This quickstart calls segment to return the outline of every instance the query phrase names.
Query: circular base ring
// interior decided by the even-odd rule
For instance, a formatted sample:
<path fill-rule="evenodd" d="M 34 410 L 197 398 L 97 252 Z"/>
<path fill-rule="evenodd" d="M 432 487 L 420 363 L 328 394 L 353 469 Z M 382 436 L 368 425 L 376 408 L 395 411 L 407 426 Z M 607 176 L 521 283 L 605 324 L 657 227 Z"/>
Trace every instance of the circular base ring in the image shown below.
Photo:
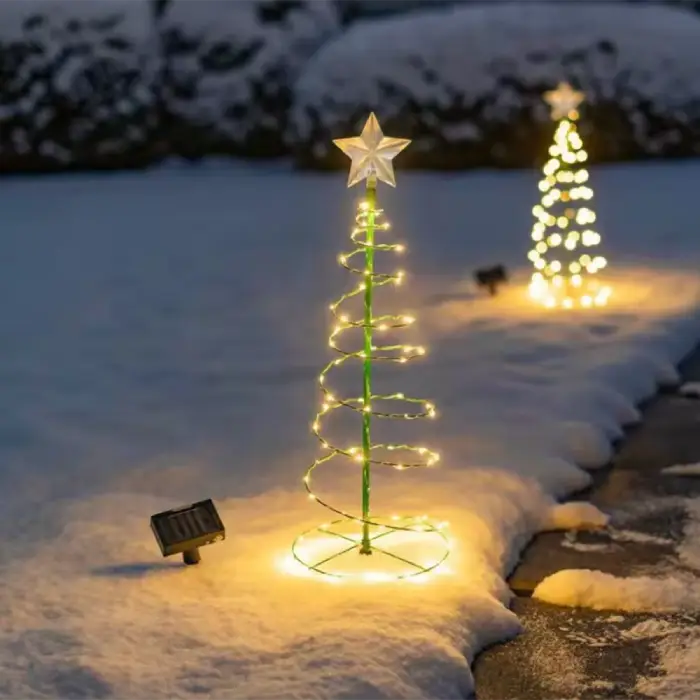
<path fill-rule="evenodd" d="M 338 580 L 355 580 L 369 582 L 378 582 L 407 579 L 423 575 L 436 570 L 449 556 L 449 541 L 446 531 L 446 523 L 433 521 L 425 516 L 396 516 L 388 517 L 372 516 L 372 524 L 365 523 L 362 519 L 342 518 L 311 529 L 301 534 L 292 544 L 292 555 L 297 564 L 303 567 L 302 571 L 316 573 Z"/>

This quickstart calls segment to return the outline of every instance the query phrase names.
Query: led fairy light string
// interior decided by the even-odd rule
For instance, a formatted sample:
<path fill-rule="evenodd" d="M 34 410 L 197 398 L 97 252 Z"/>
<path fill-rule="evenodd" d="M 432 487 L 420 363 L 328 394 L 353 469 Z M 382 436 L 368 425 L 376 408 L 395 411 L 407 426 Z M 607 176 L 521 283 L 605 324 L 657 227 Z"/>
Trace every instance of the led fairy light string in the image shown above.
<path fill-rule="evenodd" d="M 535 221 L 532 232 L 533 248 L 527 256 L 535 268 L 529 288 L 531 297 L 547 306 L 566 308 L 600 306 L 605 305 L 611 293 L 610 287 L 602 285 L 594 276 L 608 264 L 603 256 L 594 254 L 593 248 L 601 242 L 601 236 L 589 226 L 597 220 L 594 211 L 584 204 L 593 198 L 593 191 L 587 184 L 589 176 L 584 165 L 587 155 L 575 124 L 579 116 L 577 108 L 584 98 L 583 93 L 572 89 L 567 83 L 561 83 L 556 90 L 545 93 L 545 99 L 552 109 L 552 119 L 558 121 L 553 144 L 549 150 L 550 157 L 543 169 L 544 177 L 538 185 L 543 194 L 540 204 L 532 208 Z"/>
<path fill-rule="evenodd" d="M 342 517 L 303 534 L 294 541 L 292 552 L 295 560 L 310 570 L 337 578 L 356 577 L 356 573 L 346 571 L 342 564 L 343 556 L 356 552 L 362 555 L 380 554 L 399 567 L 399 572 L 383 573 L 360 571 L 360 578 L 375 580 L 408 578 L 434 570 L 445 560 L 449 552 L 445 523 L 434 522 L 424 515 L 380 517 L 370 512 L 372 468 L 391 467 L 398 470 L 433 466 L 440 456 L 426 447 L 406 444 L 372 443 L 372 418 L 413 420 L 421 418 L 435 418 L 436 410 L 432 403 L 400 393 L 378 394 L 372 392 L 372 370 L 374 362 L 391 362 L 403 364 L 426 353 L 424 347 L 402 344 L 376 344 L 375 335 L 409 326 L 415 321 L 412 316 L 392 314 L 374 315 L 374 291 L 386 285 L 399 285 L 405 277 L 404 272 L 380 273 L 375 270 L 375 252 L 403 253 L 405 248 L 401 243 L 385 243 L 377 240 L 377 236 L 390 228 L 377 204 L 377 179 L 395 187 L 392 159 L 409 144 L 409 140 L 384 137 L 375 115 L 371 114 L 360 137 L 335 140 L 335 144 L 353 159 L 347 187 L 366 179 L 366 196 L 359 204 L 351 239 L 355 247 L 337 258 L 341 266 L 360 278 L 358 285 L 329 306 L 336 322 L 329 339 L 329 346 L 341 356 L 325 365 L 318 378 L 323 400 L 311 428 L 326 452 L 307 469 L 303 481 L 310 498 Z M 337 457 L 350 459 L 362 465 L 361 516 L 332 505 L 312 491 L 312 477 L 315 469 Z M 361 445 L 339 446 L 331 443 L 322 433 L 323 421 L 333 410 L 344 408 L 363 414 Z M 361 360 L 363 368 L 362 397 L 343 398 L 329 386 L 328 373 L 350 360 Z M 389 550 L 398 533 L 435 538 L 440 547 L 427 563 Z M 363 339 L 362 350 L 344 349 L 339 343 L 341 335 L 349 329 L 362 329 Z M 362 319 L 352 319 L 343 309 L 344 303 L 359 297 L 364 302 Z M 375 408 L 376 402 L 405 402 L 414 410 L 384 411 Z M 401 461 L 389 457 L 389 452 L 399 452 L 412 457 Z M 308 550 L 303 549 L 310 539 L 316 540 Z"/>

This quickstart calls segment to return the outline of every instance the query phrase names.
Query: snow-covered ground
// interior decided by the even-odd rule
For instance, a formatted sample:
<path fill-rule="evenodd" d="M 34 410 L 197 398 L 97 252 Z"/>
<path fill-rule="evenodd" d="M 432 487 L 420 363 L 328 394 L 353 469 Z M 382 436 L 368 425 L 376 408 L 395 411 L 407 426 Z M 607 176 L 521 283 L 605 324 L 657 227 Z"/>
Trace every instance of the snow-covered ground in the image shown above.
<path fill-rule="evenodd" d="M 0 414 L 0 696 L 189 697 L 201 695 L 267 698 L 459 698 L 473 687 L 469 664 L 480 647 L 518 632 L 504 579 L 530 535 L 541 528 L 577 526 L 572 511 L 552 511 L 553 500 L 587 484 L 587 468 L 603 465 L 622 424 L 639 418 L 633 404 L 675 378 L 673 366 L 700 336 L 700 246 L 694 206 L 700 163 L 593 169 L 596 211 L 615 291 L 609 307 L 594 312 L 552 313 L 532 306 L 523 298 L 527 269 L 495 300 L 474 296 L 469 276 L 481 264 L 521 265 L 526 255 L 538 173 L 434 175 L 398 173 L 398 190 L 379 192 L 397 236 L 407 241 L 409 283 L 394 300 L 417 312 L 417 337 L 432 350 L 424 362 L 409 365 L 396 388 L 435 398 L 441 419 L 428 426 L 412 422 L 413 439 L 436 445 L 443 456 L 440 469 L 378 477 L 373 487 L 378 506 L 448 519 L 455 544 L 446 573 L 418 584 L 338 585 L 286 574 L 283 566 L 294 535 L 328 517 L 305 498 L 300 476 L 318 453 L 308 427 L 317 403 L 315 376 L 327 357 L 327 304 L 349 283 L 334 257 L 346 247 L 357 191 L 346 191 L 344 176 L 294 175 L 284 169 L 211 164 L 199 169 L 171 167 L 152 173 L 5 181 L 0 196 L 3 221 L 0 314 L 2 321 Z M 192 568 L 161 558 L 147 521 L 153 512 L 212 496 L 227 527 L 227 541 L 202 550 L 203 564 Z M 323 483 L 335 504 L 354 504 L 360 490 L 332 473 Z M 598 513 L 578 511 L 600 526 Z"/>

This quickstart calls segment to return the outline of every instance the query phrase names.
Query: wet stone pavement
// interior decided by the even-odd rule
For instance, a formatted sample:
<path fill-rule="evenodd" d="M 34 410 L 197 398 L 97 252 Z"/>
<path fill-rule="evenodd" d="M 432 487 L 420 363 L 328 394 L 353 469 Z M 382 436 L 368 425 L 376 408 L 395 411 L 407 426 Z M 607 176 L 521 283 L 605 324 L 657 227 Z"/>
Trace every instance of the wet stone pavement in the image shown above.
<path fill-rule="evenodd" d="M 672 391 L 662 393 L 644 407 L 644 421 L 629 432 L 610 466 L 595 473 L 592 487 L 572 500 L 589 500 L 612 517 L 609 527 L 599 532 L 546 532 L 534 539 L 509 579 L 515 597 L 511 606 L 523 623 L 524 632 L 512 641 L 484 650 L 474 665 L 477 700 L 549 700 L 569 698 L 644 698 L 650 696 L 638 690 L 639 680 L 659 674 L 654 639 L 636 632 L 644 621 L 672 623 L 675 627 L 700 626 L 700 614 L 629 613 L 554 606 L 530 598 L 537 583 L 561 569 L 593 569 L 618 576 L 691 574 L 700 578 L 700 573 L 686 565 L 678 556 L 677 546 L 682 542 L 691 499 L 700 499 L 700 478 L 664 475 L 661 470 L 672 465 L 700 462 L 700 400 Z M 700 347 L 680 367 L 684 382 L 700 382 Z"/>

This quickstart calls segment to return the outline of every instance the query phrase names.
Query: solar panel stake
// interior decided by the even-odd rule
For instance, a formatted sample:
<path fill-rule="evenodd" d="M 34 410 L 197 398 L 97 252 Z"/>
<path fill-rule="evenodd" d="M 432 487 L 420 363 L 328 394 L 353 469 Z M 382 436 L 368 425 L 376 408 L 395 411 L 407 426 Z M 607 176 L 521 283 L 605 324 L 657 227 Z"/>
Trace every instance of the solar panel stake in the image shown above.
<path fill-rule="evenodd" d="M 199 548 L 225 539 L 225 529 L 214 504 L 211 498 L 203 501 L 162 512 L 151 516 L 151 528 L 164 557 L 170 556 L 174 554 L 182 554 L 184 565 L 194 565 L 199 563 L 201 559 Z"/>
<path fill-rule="evenodd" d="M 194 548 L 183 551 L 183 560 L 186 565 L 193 565 L 198 564 L 201 560 L 201 556 L 198 548 Z"/>

